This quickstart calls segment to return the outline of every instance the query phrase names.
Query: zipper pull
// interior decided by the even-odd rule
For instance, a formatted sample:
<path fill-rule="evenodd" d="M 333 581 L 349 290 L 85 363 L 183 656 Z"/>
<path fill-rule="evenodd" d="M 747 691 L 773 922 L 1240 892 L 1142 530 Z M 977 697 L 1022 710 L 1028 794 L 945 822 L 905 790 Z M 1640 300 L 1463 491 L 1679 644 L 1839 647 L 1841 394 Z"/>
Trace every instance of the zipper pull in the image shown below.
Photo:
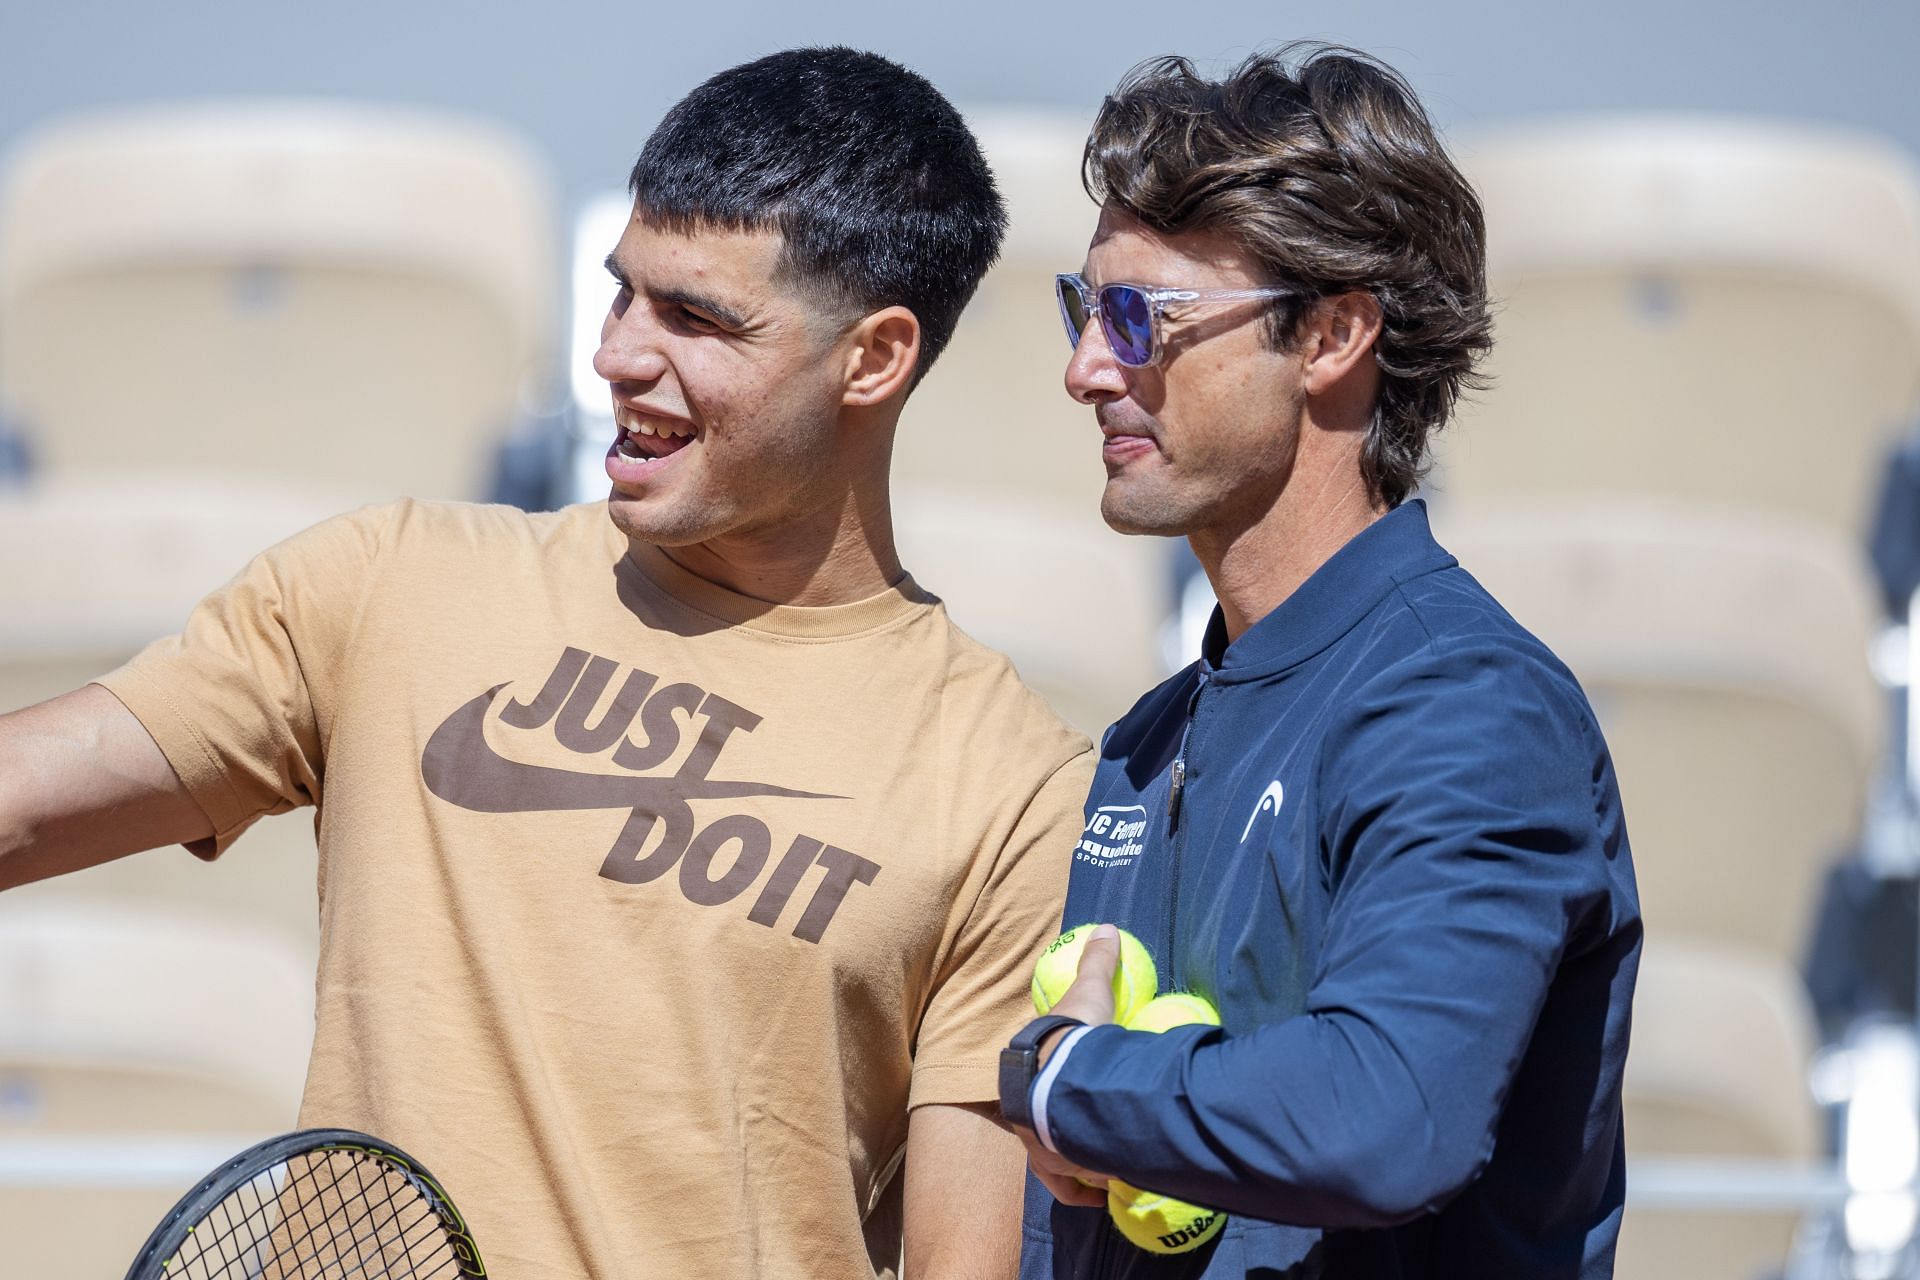
<path fill-rule="evenodd" d="M 1170 826 L 1177 826 L 1179 813 L 1186 773 L 1186 766 L 1183 757 L 1177 756 L 1171 765 L 1171 783 L 1168 807 Z"/>

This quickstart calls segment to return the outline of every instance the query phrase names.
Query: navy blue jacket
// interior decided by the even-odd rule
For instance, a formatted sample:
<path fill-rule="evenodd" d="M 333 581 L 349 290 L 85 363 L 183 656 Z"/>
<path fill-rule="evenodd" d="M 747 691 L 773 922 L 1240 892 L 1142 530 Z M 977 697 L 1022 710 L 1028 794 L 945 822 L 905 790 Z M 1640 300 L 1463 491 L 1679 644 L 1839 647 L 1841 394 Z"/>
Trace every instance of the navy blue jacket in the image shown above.
<path fill-rule="evenodd" d="M 1162 989 L 1199 992 L 1219 1008 L 1225 1026 L 1151 1034 L 1101 1026 L 1081 1037 L 1047 1094 L 1049 1128 L 1061 1152 L 1081 1165 L 1233 1214 L 1221 1237 L 1194 1254 L 1158 1257 L 1137 1251 L 1109 1227 L 1104 1210 L 1063 1207 L 1029 1179 L 1023 1276 L 1259 1276 L 1265 1279 L 1609 1277 L 1624 1191 L 1620 1089 L 1642 927 L 1614 772 L 1591 709 L 1572 675 L 1434 542 L 1417 501 L 1379 519 L 1229 647 L 1216 612 L 1202 660 L 1147 695 L 1107 733 L 1070 879 L 1064 923 L 1115 922 L 1138 935 L 1158 962 Z"/>

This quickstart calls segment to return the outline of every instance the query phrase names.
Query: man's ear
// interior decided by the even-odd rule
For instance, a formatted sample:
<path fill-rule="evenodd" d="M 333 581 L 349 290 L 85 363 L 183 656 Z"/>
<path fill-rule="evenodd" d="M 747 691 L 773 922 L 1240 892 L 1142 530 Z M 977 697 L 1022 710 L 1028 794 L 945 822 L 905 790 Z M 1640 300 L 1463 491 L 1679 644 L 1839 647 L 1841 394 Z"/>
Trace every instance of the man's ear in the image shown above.
<path fill-rule="evenodd" d="M 920 351 L 921 328 L 917 317 L 906 307 L 892 306 L 867 314 L 850 332 L 842 403 L 851 406 L 876 406 L 905 393 L 912 385 Z"/>
<path fill-rule="evenodd" d="M 1366 291 L 1353 291 L 1320 300 L 1307 322 L 1303 387 L 1308 395 L 1322 395 L 1339 385 L 1356 367 L 1372 364 L 1374 350 L 1382 329 L 1382 310 L 1376 298 Z"/>

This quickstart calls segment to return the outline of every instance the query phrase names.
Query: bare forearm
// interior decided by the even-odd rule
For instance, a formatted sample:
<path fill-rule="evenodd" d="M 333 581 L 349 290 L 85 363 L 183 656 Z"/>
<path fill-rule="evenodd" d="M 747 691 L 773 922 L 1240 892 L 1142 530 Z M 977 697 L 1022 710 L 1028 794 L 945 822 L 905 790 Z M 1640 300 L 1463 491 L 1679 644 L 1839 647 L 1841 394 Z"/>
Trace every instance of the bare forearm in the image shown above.
<path fill-rule="evenodd" d="M 1024 1151 L 1018 1139 L 1000 1124 L 997 1103 L 960 1106 L 923 1106 L 911 1117 L 905 1175 L 905 1280 L 1009 1280 L 1018 1272 L 1021 1206 L 1025 1171 Z"/>
<path fill-rule="evenodd" d="M 211 836 L 210 824 L 185 791 L 152 738 L 136 718 L 105 688 L 89 685 L 79 691 L 0 717 L 0 890 L 91 866 L 141 850 Z"/>

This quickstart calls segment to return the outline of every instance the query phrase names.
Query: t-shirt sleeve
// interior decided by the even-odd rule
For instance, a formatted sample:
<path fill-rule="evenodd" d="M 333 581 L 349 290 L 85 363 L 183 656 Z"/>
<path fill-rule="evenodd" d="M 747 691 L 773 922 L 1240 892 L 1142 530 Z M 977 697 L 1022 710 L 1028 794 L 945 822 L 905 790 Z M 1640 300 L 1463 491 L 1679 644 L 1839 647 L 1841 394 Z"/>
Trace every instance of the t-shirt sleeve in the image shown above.
<path fill-rule="evenodd" d="M 126 664 L 98 680 L 141 720 L 215 830 L 213 838 L 187 846 L 200 857 L 217 857 L 256 819 L 320 800 L 330 700 L 342 656 L 350 641 L 389 509 L 368 509 L 322 522 L 257 556 L 237 577 L 198 604 L 181 633 L 156 641 Z"/>
<path fill-rule="evenodd" d="M 997 1099 L 997 1053 L 1032 1016 L 1030 985 L 1032 967 L 1041 950 L 1058 933 L 1072 851 L 1083 828 L 1083 808 L 1096 760 L 1090 749 L 1061 764 L 1037 789 L 996 853 L 972 903 L 947 938 L 942 963 L 916 1041 L 909 1106 L 985 1102 Z"/>

